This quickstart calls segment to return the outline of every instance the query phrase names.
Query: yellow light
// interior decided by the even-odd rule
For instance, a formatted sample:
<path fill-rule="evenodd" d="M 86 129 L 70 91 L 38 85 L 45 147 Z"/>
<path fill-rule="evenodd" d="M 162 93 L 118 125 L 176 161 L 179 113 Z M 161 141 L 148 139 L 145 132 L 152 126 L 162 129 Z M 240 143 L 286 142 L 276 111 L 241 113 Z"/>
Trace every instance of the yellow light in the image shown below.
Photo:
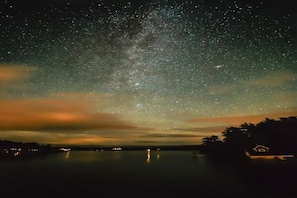
<path fill-rule="evenodd" d="M 151 160 L 150 149 L 147 149 L 147 161 L 145 162 L 149 163 Z"/>

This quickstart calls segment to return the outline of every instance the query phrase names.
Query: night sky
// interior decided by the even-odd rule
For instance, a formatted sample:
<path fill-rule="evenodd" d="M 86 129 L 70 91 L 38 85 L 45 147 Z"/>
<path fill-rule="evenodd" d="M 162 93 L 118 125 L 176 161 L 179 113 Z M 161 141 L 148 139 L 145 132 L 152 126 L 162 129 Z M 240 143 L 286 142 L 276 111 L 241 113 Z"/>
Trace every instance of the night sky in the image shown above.
<path fill-rule="evenodd" d="M 204 136 L 219 135 L 226 127 L 237 126 L 243 123 L 257 123 L 267 118 L 277 119 L 281 117 L 297 116 L 297 10 L 292 1 L 286 0 L 265 0 L 261 1 L 227 0 L 150 1 L 90 0 L 49 1 L 1 0 L 0 11 L 0 139 L 54 144 L 117 145 L 199 144 Z"/>

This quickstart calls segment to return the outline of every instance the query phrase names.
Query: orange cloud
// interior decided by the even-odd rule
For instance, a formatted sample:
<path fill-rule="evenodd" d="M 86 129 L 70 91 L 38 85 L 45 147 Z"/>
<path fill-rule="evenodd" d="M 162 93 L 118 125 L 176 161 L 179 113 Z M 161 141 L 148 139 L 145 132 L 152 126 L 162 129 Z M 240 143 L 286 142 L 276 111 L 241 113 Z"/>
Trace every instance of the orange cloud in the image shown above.
<path fill-rule="evenodd" d="M 258 77 L 247 80 L 237 82 L 236 86 L 235 84 L 216 85 L 208 89 L 208 93 L 213 95 L 220 94 L 226 94 L 235 90 L 239 88 L 241 89 L 247 87 L 278 87 L 286 85 L 291 83 L 297 78 L 297 74 L 291 71 L 276 71 L 278 72 L 273 72 L 263 76 L 258 76 Z"/>
<path fill-rule="evenodd" d="M 175 129 L 177 130 L 184 131 L 199 132 L 200 136 L 204 137 L 206 135 L 204 134 L 215 133 L 219 133 L 223 131 L 228 127 L 230 126 L 228 125 L 224 126 L 211 126 L 201 127 L 191 128 L 187 128 Z"/>
<path fill-rule="evenodd" d="M 23 66 L 18 65 L 0 64 L 0 82 L 1 84 L 8 83 L 15 81 L 20 81 L 25 79 L 29 77 L 31 73 L 34 69 L 33 67 Z"/>
<path fill-rule="evenodd" d="M 294 109 L 290 111 L 277 111 L 265 114 L 252 115 L 238 116 L 215 117 L 209 118 L 195 118 L 188 120 L 188 122 L 193 123 L 217 123 L 235 125 L 239 125 L 245 123 L 253 123 L 255 124 L 260 122 L 264 120 L 265 118 L 276 119 L 283 117 L 296 116 L 297 114 L 297 110 L 295 109 Z"/>
<path fill-rule="evenodd" d="M 292 73 L 294 72 L 287 71 L 283 71 L 279 72 L 272 73 L 263 77 L 258 78 L 247 81 L 244 82 L 245 85 L 255 86 L 259 86 L 276 87 L 280 86 L 291 82 L 292 81 L 296 78 L 296 74 Z"/>
<path fill-rule="evenodd" d="M 182 133 L 153 133 L 144 135 L 142 136 L 146 137 L 162 138 L 164 137 L 167 138 L 190 138 L 205 137 L 202 135 L 196 134 L 192 134 L 186 133 L 188 134 Z"/>
<path fill-rule="evenodd" d="M 78 134 L 63 134 L 58 132 L 54 133 L 50 132 L 50 133 L 46 132 L 30 131 L 2 131 L 0 134 L 0 139 L 10 139 L 15 141 L 28 142 L 37 142 L 43 144 L 67 145 L 89 145 L 110 144 L 114 144 L 118 143 L 120 139 L 119 138 L 114 138 L 106 137 L 96 134 L 86 134 L 82 133 Z"/>
<path fill-rule="evenodd" d="M 295 91 L 296 92 L 285 93 L 281 94 L 275 97 L 279 98 L 277 99 L 280 101 L 284 103 L 285 102 L 291 103 L 293 103 L 291 104 L 296 103 L 297 99 L 296 101 L 297 96 L 297 92 Z"/>
<path fill-rule="evenodd" d="M 26 100 L 4 100 L 0 101 L 0 130 L 15 130 L 38 131 L 54 131 L 96 129 L 130 129 L 135 128 L 130 125 L 122 121 L 114 115 L 109 113 L 96 113 L 92 112 L 82 103 L 75 101 L 51 99 L 28 99 Z"/>
<path fill-rule="evenodd" d="M 27 89 L 31 87 L 30 83 L 25 81 L 31 76 L 31 74 L 34 70 L 34 68 L 32 67 L 16 65 L 2 64 L 0 64 L 0 94 L 6 95 L 4 93 L 14 90 L 22 90 Z"/>
<path fill-rule="evenodd" d="M 47 139 L 47 142 L 51 144 L 55 144 L 70 145 L 91 145 L 106 144 L 104 145 L 110 144 L 114 144 L 118 143 L 119 140 L 116 138 L 105 138 L 98 135 L 89 135 L 79 134 L 81 135 L 63 137 L 57 138 Z"/>

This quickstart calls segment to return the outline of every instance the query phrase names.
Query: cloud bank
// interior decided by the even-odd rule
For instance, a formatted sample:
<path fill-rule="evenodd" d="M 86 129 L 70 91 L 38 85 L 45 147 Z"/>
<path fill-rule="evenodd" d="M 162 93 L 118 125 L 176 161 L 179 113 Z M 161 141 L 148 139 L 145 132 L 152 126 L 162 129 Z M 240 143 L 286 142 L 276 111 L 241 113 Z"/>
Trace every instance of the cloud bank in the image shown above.
<path fill-rule="evenodd" d="M 59 99 L 46 99 L 43 98 L 39 99 L 8 100 L 0 100 L 0 130 L 13 130 L 36 131 L 56 131 L 79 130 L 102 129 L 114 129 L 118 130 L 125 129 L 130 129 L 134 128 L 133 126 L 123 122 L 119 118 L 112 114 L 108 113 L 101 113 L 91 112 L 83 103 Z"/>
<path fill-rule="evenodd" d="M 214 123 L 228 125 L 232 126 L 237 125 L 239 125 L 245 123 L 251 123 L 256 124 L 264 120 L 265 118 L 276 119 L 283 117 L 296 116 L 297 114 L 297 109 L 296 108 L 286 111 L 275 111 L 265 114 L 250 115 L 236 116 L 229 116 L 215 117 L 211 117 L 193 118 L 188 120 L 189 123 Z"/>

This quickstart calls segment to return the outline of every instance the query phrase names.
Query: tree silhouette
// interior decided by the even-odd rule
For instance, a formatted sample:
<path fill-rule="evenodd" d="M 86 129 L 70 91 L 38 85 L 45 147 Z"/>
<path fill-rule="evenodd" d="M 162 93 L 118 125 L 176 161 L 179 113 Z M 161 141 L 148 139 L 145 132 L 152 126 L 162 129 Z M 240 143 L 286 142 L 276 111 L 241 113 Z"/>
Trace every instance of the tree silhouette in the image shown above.
<path fill-rule="evenodd" d="M 284 152 L 297 153 L 297 116 L 294 116 L 286 118 L 281 118 L 277 120 L 266 118 L 258 124 L 244 123 L 237 127 L 232 127 L 226 128 L 222 133 L 223 139 L 221 142 L 217 136 L 206 137 L 202 139 L 202 151 L 207 154 L 220 153 L 224 150 L 224 155 L 241 156 L 243 155 L 245 150 L 249 149 L 259 144 L 265 145 L 269 147 L 273 150 L 279 152 Z"/>
<path fill-rule="evenodd" d="M 205 145 L 213 144 L 214 143 L 221 142 L 221 141 L 218 136 L 212 135 L 213 136 L 203 138 L 202 140 L 202 144 Z"/>

